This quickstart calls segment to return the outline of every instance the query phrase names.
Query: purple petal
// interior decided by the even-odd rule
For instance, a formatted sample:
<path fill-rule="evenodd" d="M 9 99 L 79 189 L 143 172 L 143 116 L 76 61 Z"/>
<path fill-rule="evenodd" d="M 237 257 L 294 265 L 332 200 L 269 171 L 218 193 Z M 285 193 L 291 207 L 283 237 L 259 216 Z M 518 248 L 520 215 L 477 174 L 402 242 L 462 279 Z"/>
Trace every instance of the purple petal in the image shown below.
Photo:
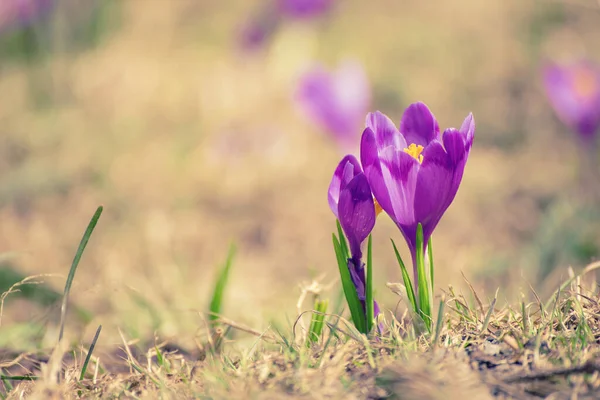
<path fill-rule="evenodd" d="M 367 127 L 363 132 L 361 139 L 360 148 L 360 153 L 361 163 L 364 169 L 373 165 L 374 164 L 379 162 L 379 154 L 375 134 L 373 130 Z"/>
<path fill-rule="evenodd" d="M 432 141 L 438 138 L 439 134 L 439 126 L 434 116 L 429 109 L 424 103 L 419 102 L 411 104 L 405 111 L 400 124 L 400 131 L 406 140 L 407 143 L 413 143 L 417 145 L 426 146 Z"/>
<path fill-rule="evenodd" d="M 361 65 L 356 62 L 348 61 L 341 64 L 337 70 L 329 72 L 320 66 L 315 67 L 303 75 L 299 81 L 296 97 L 299 106 L 305 115 L 316 124 L 322 127 L 338 142 L 345 147 L 356 142 L 360 130 L 360 124 L 368 108 L 371 99 L 370 94 L 371 90 L 368 79 Z"/>
<path fill-rule="evenodd" d="M 556 113 L 565 124 L 587 138 L 591 137 L 597 130 L 600 124 L 600 68 L 586 61 L 566 65 L 548 64 L 543 68 L 543 79 L 546 92 L 551 103 Z"/>
<path fill-rule="evenodd" d="M 33 24 L 37 21 L 49 15 L 55 5 L 55 0 L 29 0 L 25 1 L 21 0 L 0 0 L 0 33 L 17 28 L 23 28 Z"/>
<path fill-rule="evenodd" d="M 330 208 L 336 217 L 339 218 L 338 213 L 338 203 L 341 189 L 347 186 L 348 184 L 357 174 L 362 172 L 361 166 L 356 158 L 352 155 L 346 155 L 337 166 L 328 189 L 328 200 Z"/>
<path fill-rule="evenodd" d="M 468 137 L 460 131 L 453 128 L 449 128 L 444 131 L 442 139 L 443 141 L 444 147 L 449 157 L 449 161 L 452 165 L 456 165 L 464 159 L 466 155 L 467 145 L 466 141 Z"/>
<path fill-rule="evenodd" d="M 472 113 L 470 113 L 465 119 L 462 124 L 460 130 L 460 131 L 466 138 L 466 142 L 469 149 L 472 145 L 474 139 L 475 127 L 475 123 L 474 118 Z"/>
<path fill-rule="evenodd" d="M 376 217 L 373 197 L 366 176 L 362 173 L 358 173 L 346 186 L 341 189 L 339 196 L 338 210 L 340 223 L 348 240 L 353 259 L 358 260 L 362 257 L 361 246 L 362 242 L 368 237 L 374 226 Z"/>
<path fill-rule="evenodd" d="M 465 137 L 462 131 L 457 131 L 451 128 L 446 130 L 443 135 L 444 145 L 448 153 L 449 161 L 452 165 L 453 173 L 451 188 L 447 201 L 447 206 L 449 206 L 453 200 L 457 192 L 460 185 L 466 164 L 470 151 L 473 140 L 473 135 Z"/>
<path fill-rule="evenodd" d="M 424 241 L 426 243 L 443 214 L 450 204 L 448 200 L 452 193 L 453 189 L 453 181 L 454 169 L 449 155 L 445 153 L 440 143 L 435 141 L 428 148 L 428 154 L 424 154 L 424 159 L 419 172 L 417 181 L 414 208 L 415 206 L 415 219 L 423 225 Z"/>
<path fill-rule="evenodd" d="M 351 278 L 357 292 L 357 294 L 360 300 L 363 301 L 363 308 L 364 306 L 364 302 L 366 295 L 365 291 L 366 283 L 366 279 L 365 274 L 364 265 L 360 259 L 356 260 L 350 258 L 347 263 Z"/>
<path fill-rule="evenodd" d="M 378 202 L 382 208 L 392 219 L 397 224 L 415 224 L 413 204 L 418 171 L 420 166 L 417 160 L 408 154 L 401 150 L 396 150 L 389 146 L 379 154 L 379 160 L 370 165 L 365 165 L 365 172 L 373 193 Z"/>
<path fill-rule="evenodd" d="M 406 148 L 407 146 L 406 142 L 390 118 L 378 111 L 368 114 L 366 118 L 366 127 L 371 129 L 374 132 L 376 141 L 377 148 L 380 150 L 386 147 L 391 146 L 402 149 Z"/>
<path fill-rule="evenodd" d="M 279 0 L 279 8 L 281 13 L 293 18 L 314 18 L 328 11 L 331 7 L 333 3 L 333 0 Z"/>

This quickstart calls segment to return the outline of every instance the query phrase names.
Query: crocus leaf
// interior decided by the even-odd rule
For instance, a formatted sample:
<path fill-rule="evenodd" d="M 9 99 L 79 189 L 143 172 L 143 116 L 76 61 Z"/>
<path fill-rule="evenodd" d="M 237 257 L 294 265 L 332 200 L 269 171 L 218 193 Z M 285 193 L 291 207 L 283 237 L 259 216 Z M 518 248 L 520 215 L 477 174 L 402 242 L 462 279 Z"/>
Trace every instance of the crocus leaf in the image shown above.
<path fill-rule="evenodd" d="M 428 331 L 431 331 L 432 317 L 430 295 L 430 286 L 428 282 L 426 268 L 425 270 L 423 228 L 420 222 L 417 227 L 416 246 L 417 280 L 419 309 Z"/>
<path fill-rule="evenodd" d="M 400 267 L 405 287 L 406 287 L 406 291 L 409 303 L 411 305 L 413 313 L 418 316 L 419 312 L 419 309 L 417 304 L 415 295 L 411 281 L 407 270 L 393 239 L 391 240 L 397 260 Z"/>
<path fill-rule="evenodd" d="M 340 223 L 339 220 L 336 220 L 336 224 L 338 233 L 339 242 L 344 255 L 344 258 L 347 259 L 349 258 L 349 250 L 347 242 Z"/>
<path fill-rule="evenodd" d="M 332 234 L 334 247 L 338 264 L 342 286 L 350 311 L 353 322 L 358 331 L 362 333 L 366 333 L 366 326 L 364 313 L 357 292 L 350 275 L 347 264 L 347 258 L 343 252 L 342 248 L 338 239 L 335 234 Z"/>
<path fill-rule="evenodd" d="M 429 278 L 431 287 L 431 293 L 433 293 L 434 287 L 434 267 L 433 256 L 432 245 L 432 241 L 431 236 L 429 239 L 427 248 L 430 272 Z"/>
<path fill-rule="evenodd" d="M 366 304 L 365 302 L 366 310 L 366 329 L 367 333 L 371 332 L 373 326 L 374 320 L 374 310 L 373 287 L 373 283 L 372 272 L 373 268 L 372 263 L 372 236 L 369 234 L 367 252 L 366 275 Z"/>

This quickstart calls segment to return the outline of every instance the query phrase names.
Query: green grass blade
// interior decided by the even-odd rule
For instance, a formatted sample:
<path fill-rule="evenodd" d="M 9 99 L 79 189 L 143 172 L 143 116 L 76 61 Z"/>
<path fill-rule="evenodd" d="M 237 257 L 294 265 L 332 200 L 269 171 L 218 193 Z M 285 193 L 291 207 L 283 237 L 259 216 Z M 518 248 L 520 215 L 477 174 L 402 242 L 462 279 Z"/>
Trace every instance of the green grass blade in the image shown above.
<path fill-rule="evenodd" d="M 441 332 L 441 331 L 443 324 L 443 319 L 445 308 L 445 299 L 443 296 L 439 304 L 438 315 L 436 323 L 435 332 L 433 343 L 433 347 L 435 348 L 437 346 Z"/>
<path fill-rule="evenodd" d="M 59 335 L 59 342 L 61 341 L 64 333 L 64 326 L 66 318 L 69 293 L 71 288 L 75 273 L 83 253 L 103 210 L 103 206 L 99 206 L 91 219 L 81 240 L 70 269 L 65 286 L 61 308 L 60 330 Z"/>
<path fill-rule="evenodd" d="M 494 311 L 495 305 L 497 301 L 497 299 L 499 288 L 498 288 L 495 295 L 494 299 L 492 301 L 484 319 L 480 333 L 481 334 L 482 334 L 488 329 L 490 318 Z"/>
<path fill-rule="evenodd" d="M 349 258 L 349 249 L 343 230 L 339 221 L 340 220 L 336 220 L 336 224 L 337 228 L 339 241 L 342 251 L 345 256 L 346 259 Z"/>
<path fill-rule="evenodd" d="M 311 322 L 308 333 L 306 343 L 309 348 L 310 344 L 318 342 L 322 332 L 324 324 L 325 313 L 327 312 L 328 304 L 328 300 L 320 300 L 318 298 L 315 302 L 314 309 L 315 313 L 312 314 Z"/>
<path fill-rule="evenodd" d="M 419 308 L 421 312 L 421 316 L 425 323 L 427 330 L 431 333 L 432 318 L 430 292 L 430 286 L 428 282 L 424 259 L 424 250 L 423 229 L 421 224 L 419 223 L 417 228 L 416 247 L 416 258 L 418 281 L 417 285 L 418 289 L 418 296 Z"/>
<path fill-rule="evenodd" d="M 5 390 L 7 395 L 10 394 L 10 393 L 13 389 L 14 388 L 10 380 L 2 380 L 5 386 Z M 5 376 L 5 373 L 3 369 L 0 369 L 0 376 Z M 3 397 L 6 398 L 6 396 Z"/>
<path fill-rule="evenodd" d="M 18 376 L 0 375 L 0 380 L 5 381 L 5 380 L 12 381 L 32 381 L 40 379 L 40 377 L 38 376 L 30 375 Z"/>
<path fill-rule="evenodd" d="M 428 241 L 427 249 L 429 262 L 429 266 L 430 274 L 429 276 L 431 289 L 431 293 L 435 292 L 434 291 L 434 265 L 433 258 L 432 241 L 431 236 Z"/>
<path fill-rule="evenodd" d="M 222 302 L 232 263 L 235 255 L 236 249 L 234 244 L 231 244 L 229 250 L 226 260 L 220 270 L 214 286 L 214 289 L 209 308 L 209 319 L 213 324 L 217 320 L 222 311 Z"/>
<path fill-rule="evenodd" d="M 412 307 L 412 311 L 416 314 L 419 314 L 419 309 L 417 304 L 415 295 L 411 280 L 407 270 L 403 261 L 395 244 L 395 242 L 391 239 L 393 247 L 398 263 L 400 267 L 409 302 L 410 306 Z"/>
<path fill-rule="evenodd" d="M 366 333 L 366 325 L 364 312 L 355 287 L 352 281 L 349 270 L 348 271 L 347 259 L 335 234 L 332 234 L 334 247 L 338 264 L 342 286 L 350 311 L 353 322 L 357 330 L 361 333 Z"/>
<path fill-rule="evenodd" d="M 85 376 L 89 362 L 97 341 L 99 337 L 102 327 L 102 325 L 99 325 L 89 349 L 86 357 L 83 364 L 79 380 L 83 380 Z"/>
<path fill-rule="evenodd" d="M 374 320 L 374 310 L 373 287 L 373 280 L 372 273 L 373 269 L 372 260 L 372 237 L 370 234 L 368 240 L 367 253 L 366 276 L 366 288 L 365 293 L 366 297 L 365 301 L 366 311 L 366 333 L 371 332 L 373 326 Z"/>

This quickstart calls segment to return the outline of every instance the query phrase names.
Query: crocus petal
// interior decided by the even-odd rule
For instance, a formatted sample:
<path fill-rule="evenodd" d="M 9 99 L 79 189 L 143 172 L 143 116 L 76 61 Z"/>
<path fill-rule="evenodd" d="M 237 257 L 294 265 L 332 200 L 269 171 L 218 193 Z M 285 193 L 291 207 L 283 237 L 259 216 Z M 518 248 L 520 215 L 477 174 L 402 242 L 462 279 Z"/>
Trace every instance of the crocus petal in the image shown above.
<path fill-rule="evenodd" d="M 375 135 L 376 145 L 379 150 L 389 146 L 393 146 L 397 148 L 403 148 L 407 147 L 406 142 L 390 118 L 378 111 L 367 114 L 366 123 L 366 127 L 372 130 Z"/>
<path fill-rule="evenodd" d="M 405 111 L 402 117 L 400 125 L 400 131 L 409 144 L 413 143 L 425 147 L 433 140 L 437 139 L 439 135 L 439 126 L 434 116 L 429 109 L 424 103 L 418 102 L 410 105 Z"/>
<path fill-rule="evenodd" d="M 474 139 L 475 127 L 475 123 L 474 118 L 471 112 L 465 119 L 461 126 L 460 131 L 466 138 L 466 143 L 469 151 Z"/>
<path fill-rule="evenodd" d="M 358 161 L 353 155 L 346 155 L 337 166 L 328 189 L 328 201 L 330 208 L 336 217 L 339 218 L 338 213 L 338 205 L 341 188 L 346 187 L 348 184 L 357 174 L 363 172 Z"/>
<path fill-rule="evenodd" d="M 365 275 L 364 264 L 359 260 L 349 259 L 347 264 L 351 279 L 356 289 L 359 299 L 363 301 L 365 300 L 366 290 L 365 291 L 366 283 L 366 279 Z"/>
<path fill-rule="evenodd" d="M 361 247 L 362 242 L 366 239 L 374 227 L 376 216 L 373 198 L 369 184 L 366 177 L 363 173 L 359 173 L 344 187 L 341 190 L 339 196 L 338 211 L 340 223 L 348 240 L 353 259 L 359 262 L 362 256 Z"/>
<path fill-rule="evenodd" d="M 461 129 L 461 132 L 451 128 L 445 131 L 443 135 L 443 142 L 449 157 L 449 161 L 452 165 L 453 170 L 453 174 L 451 187 L 451 191 L 447 200 L 447 207 L 451 204 L 459 188 L 473 140 L 473 137 L 468 131 L 466 136 Z"/>
<path fill-rule="evenodd" d="M 281 13 L 289 17 L 296 18 L 312 18 L 320 15 L 326 12 L 331 8 L 333 1 L 331 0 L 279 0 L 279 8 Z"/>
<path fill-rule="evenodd" d="M 353 61 L 347 61 L 340 64 L 337 70 L 329 71 L 321 66 L 315 66 L 302 75 L 298 83 L 296 98 L 299 108 L 313 123 L 325 129 L 341 147 L 349 149 L 354 147 L 360 127 L 361 122 L 366 112 L 371 99 L 370 94 L 371 90 L 367 76 L 361 64 Z"/>
<path fill-rule="evenodd" d="M 448 200 L 451 194 L 453 187 L 453 180 L 454 168 L 449 156 L 444 150 L 439 142 L 433 142 L 427 149 L 427 153 L 424 154 L 424 159 L 418 174 L 415 196 L 414 211 L 416 220 L 423 225 L 424 242 L 426 243 L 443 214 L 450 204 Z"/>
<path fill-rule="evenodd" d="M 444 147 L 449 157 L 449 161 L 452 165 L 456 165 L 465 158 L 467 143 L 466 144 L 467 136 L 462 133 L 454 128 L 449 128 L 444 131 L 443 136 L 443 141 Z"/>
<path fill-rule="evenodd" d="M 416 184 L 419 167 L 418 161 L 408 154 L 403 151 L 389 147 L 380 152 L 378 161 L 368 165 L 364 165 L 364 170 L 370 185 L 373 194 L 384 211 L 398 224 L 405 224 L 414 223 L 414 214 L 413 210 L 414 198 L 414 191 Z M 364 149 L 369 149 L 369 136 L 362 136 L 365 140 Z M 370 159 L 369 155 L 365 154 L 365 159 Z"/>
<path fill-rule="evenodd" d="M 565 65 L 561 65 L 550 63 L 544 66 L 542 73 L 545 90 L 554 109 L 559 118 L 569 127 L 581 134 L 583 138 L 591 138 L 600 125 L 600 68 L 587 61 L 582 61 Z"/>
<path fill-rule="evenodd" d="M 392 145 L 382 148 L 378 146 L 376 135 L 372 129 L 367 127 L 363 133 L 360 152 L 362 164 L 373 194 L 381 207 L 397 224 L 399 220 L 408 220 L 407 207 L 412 207 L 412 200 L 410 187 L 414 187 L 416 183 L 416 175 L 418 168 L 417 160 L 405 153 L 401 147 L 396 147 Z M 406 204 L 408 200 L 411 205 Z"/>

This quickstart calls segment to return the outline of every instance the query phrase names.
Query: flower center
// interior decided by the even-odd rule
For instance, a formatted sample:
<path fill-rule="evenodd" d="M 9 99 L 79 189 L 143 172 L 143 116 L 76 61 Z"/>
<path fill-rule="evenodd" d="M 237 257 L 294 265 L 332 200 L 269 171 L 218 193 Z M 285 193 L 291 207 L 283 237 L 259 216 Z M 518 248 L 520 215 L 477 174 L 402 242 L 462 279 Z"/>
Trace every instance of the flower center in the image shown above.
<path fill-rule="evenodd" d="M 593 71 L 586 67 L 582 67 L 574 71 L 573 80 L 573 88 L 576 94 L 583 99 L 587 99 L 593 96 L 600 88 L 599 82 L 597 80 L 596 76 Z"/>
<path fill-rule="evenodd" d="M 376 217 L 384 210 L 382 208 L 376 199 L 374 197 L 373 201 L 374 200 L 375 211 Z"/>
<path fill-rule="evenodd" d="M 420 163 L 424 162 L 423 161 L 423 155 L 421 154 L 424 148 L 424 147 L 413 143 L 409 145 L 409 147 L 404 149 L 403 151 L 408 154 L 412 156 L 414 158 Z"/>

